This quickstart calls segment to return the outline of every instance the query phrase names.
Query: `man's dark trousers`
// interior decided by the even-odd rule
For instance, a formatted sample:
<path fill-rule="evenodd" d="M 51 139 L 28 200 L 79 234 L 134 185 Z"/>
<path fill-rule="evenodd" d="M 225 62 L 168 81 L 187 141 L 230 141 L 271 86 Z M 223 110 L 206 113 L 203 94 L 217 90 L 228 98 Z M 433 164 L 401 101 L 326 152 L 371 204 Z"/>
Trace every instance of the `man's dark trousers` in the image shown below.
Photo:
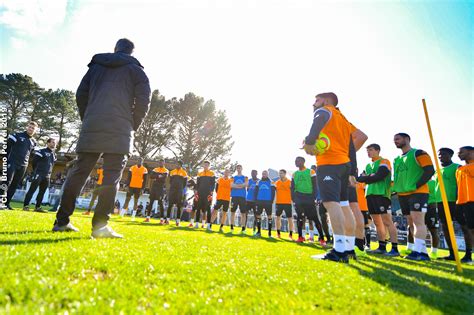
<path fill-rule="evenodd" d="M 59 208 L 56 216 L 56 220 L 55 224 L 62 226 L 66 225 L 70 222 L 69 218 L 74 212 L 76 200 L 80 193 L 88 177 L 94 168 L 101 155 L 103 159 L 103 183 L 100 190 L 97 204 L 92 221 L 92 225 L 94 229 L 100 228 L 106 225 L 110 216 L 114 209 L 115 198 L 120 180 L 127 161 L 127 155 L 123 154 L 97 153 L 84 153 L 82 152 L 77 154 L 77 161 L 69 173 L 64 184 L 64 189 Z"/>
<path fill-rule="evenodd" d="M 27 167 L 28 166 L 16 166 L 12 163 L 7 164 L 7 183 L 8 187 L 7 194 L 7 200 L 6 204 L 9 205 L 11 200 L 13 197 L 25 174 Z"/>
<path fill-rule="evenodd" d="M 30 203 L 32 197 L 37 188 L 39 187 L 39 191 L 36 200 L 36 208 L 40 208 L 46 191 L 49 186 L 50 178 L 49 176 L 44 176 L 37 174 L 33 176 L 28 192 L 26 194 L 24 201 L 24 206 L 28 206 Z"/>

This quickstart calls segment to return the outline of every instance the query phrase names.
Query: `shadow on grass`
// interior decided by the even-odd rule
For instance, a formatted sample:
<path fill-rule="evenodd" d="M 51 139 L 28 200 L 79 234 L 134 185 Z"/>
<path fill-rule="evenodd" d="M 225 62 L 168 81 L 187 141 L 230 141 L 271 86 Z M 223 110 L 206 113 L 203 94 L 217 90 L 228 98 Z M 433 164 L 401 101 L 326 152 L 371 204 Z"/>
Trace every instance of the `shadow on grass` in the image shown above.
<path fill-rule="evenodd" d="M 454 262 L 450 263 L 442 260 L 430 260 L 432 261 L 422 263 L 427 267 L 429 267 L 438 270 L 451 273 L 456 271 L 456 266 Z M 402 262 L 407 265 L 416 266 L 423 266 L 418 262 L 409 260 L 402 258 L 399 259 L 394 261 Z M 390 262 L 391 260 L 392 259 L 386 258 L 386 262 Z"/>
<path fill-rule="evenodd" d="M 14 231 L 0 231 L 0 235 L 11 235 L 26 234 L 43 233 L 51 232 L 51 229 L 47 229 L 49 230 L 32 230 Z"/>
<path fill-rule="evenodd" d="M 365 260 L 348 266 L 355 269 L 363 276 L 382 285 L 387 287 L 392 290 L 421 301 L 424 304 L 429 307 L 435 308 L 444 313 L 460 314 L 471 313 L 474 308 L 474 285 L 462 283 L 453 279 L 449 279 L 435 275 L 419 271 L 412 268 L 407 268 L 405 265 L 422 267 L 435 267 L 435 264 L 418 263 L 412 262 L 406 265 L 406 261 L 383 259 L 372 259 L 369 261 Z M 459 276 L 468 279 L 473 279 L 474 275 L 474 270 L 465 270 L 463 274 L 456 274 Z M 415 278 L 419 281 L 414 281 L 405 277 Z"/>
<path fill-rule="evenodd" d="M 173 226 L 169 226 L 168 229 L 172 230 L 176 230 L 184 232 L 201 232 L 207 234 L 215 234 L 216 236 L 220 236 L 230 238 L 246 238 L 257 241 L 259 240 L 268 242 L 273 243 L 295 243 L 295 245 L 298 246 L 306 247 L 320 250 L 324 250 L 328 249 L 323 247 L 315 243 L 296 243 L 294 241 L 283 239 L 279 239 L 274 237 L 270 238 L 265 236 L 257 237 L 247 234 L 241 234 L 238 232 L 231 233 L 229 232 L 223 232 L 223 233 L 216 231 L 208 231 L 204 229 L 198 229 L 185 227 L 183 226 L 179 227 Z M 138 226 L 143 224 L 137 223 Z M 145 223 L 148 224 L 150 223 Z"/>
<path fill-rule="evenodd" d="M 18 239 L 10 240 L 0 240 L 0 246 L 18 245 L 33 244 L 42 244 L 53 243 L 57 243 L 74 240 L 79 240 L 88 239 L 90 238 L 82 237 L 66 237 L 68 238 L 54 239 L 47 238 L 43 239 L 19 240 Z"/>

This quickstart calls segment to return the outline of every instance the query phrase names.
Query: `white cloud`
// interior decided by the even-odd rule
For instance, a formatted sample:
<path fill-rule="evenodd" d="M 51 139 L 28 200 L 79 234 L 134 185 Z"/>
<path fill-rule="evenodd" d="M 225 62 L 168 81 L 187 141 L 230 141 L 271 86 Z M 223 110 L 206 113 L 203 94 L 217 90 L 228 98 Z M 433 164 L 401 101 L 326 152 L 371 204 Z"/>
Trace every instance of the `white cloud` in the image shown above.
<path fill-rule="evenodd" d="M 0 9 L 0 24 L 18 33 L 18 35 L 25 36 L 33 36 L 46 34 L 52 31 L 63 23 L 66 16 L 67 8 L 67 0 L 3 0 Z"/>

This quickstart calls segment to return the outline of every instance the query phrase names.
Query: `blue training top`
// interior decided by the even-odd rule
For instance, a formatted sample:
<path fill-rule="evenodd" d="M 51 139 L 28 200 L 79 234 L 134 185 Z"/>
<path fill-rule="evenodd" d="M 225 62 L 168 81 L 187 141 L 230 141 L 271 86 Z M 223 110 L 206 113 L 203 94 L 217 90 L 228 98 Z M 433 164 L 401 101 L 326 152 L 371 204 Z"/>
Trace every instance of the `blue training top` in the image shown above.
<path fill-rule="evenodd" d="M 246 196 L 246 189 L 244 188 L 232 188 L 231 191 L 231 197 L 240 197 L 245 198 Z M 246 176 L 242 175 L 237 175 L 233 177 L 233 182 L 236 184 L 245 184 L 245 182 Z"/>
<path fill-rule="evenodd" d="M 272 183 L 270 179 L 266 180 L 260 180 L 258 184 L 259 189 L 258 190 L 257 198 L 255 198 L 259 201 L 272 201 Z"/>
<path fill-rule="evenodd" d="M 258 183 L 259 180 L 258 179 L 254 180 L 251 178 L 248 180 L 247 195 L 246 197 L 247 201 L 255 201 L 255 195 L 254 197 L 255 192 L 255 188 Z"/>

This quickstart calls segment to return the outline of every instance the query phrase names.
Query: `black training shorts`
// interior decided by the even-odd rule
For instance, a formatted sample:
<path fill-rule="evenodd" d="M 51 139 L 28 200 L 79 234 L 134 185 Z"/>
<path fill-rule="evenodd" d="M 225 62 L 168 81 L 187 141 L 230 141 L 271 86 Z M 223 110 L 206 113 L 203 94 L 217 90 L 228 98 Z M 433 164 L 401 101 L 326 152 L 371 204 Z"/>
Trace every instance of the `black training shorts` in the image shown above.
<path fill-rule="evenodd" d="M 427 212 L 425 216 L 425 225 L 426 225 L 428 229 L 439 228 L 439 218 L 437 209 L 436 204 L 429 204 L 427 210 Z"/>
<path fill-rule="evenodd" d="M 448 204 L 450 211 L 452 221 L 456 221 L 462 226 L 466 225 L 466 220 L 462 207 L 460 207 L 454 202 L 448 202 Z M 437 203 L 438 214 L 439 218 L 443 224 L 446 224 L 446 219 L 445 215 L 444 206 L 442 202 L 441 203 Z"/>
<path fill-rule="evenodd" d="M 183 195 L 181 191 L 170 191 L 170 192 L 168 196 L 168 204 L 171 205 L 175 204 L 177 207 L 181 207 L 183 203 Z"/>
<path fill-rule="evenodd" d="M 358 201 L 357 195 L 356 188 L 352 186 L 348 186 L 348 199 L 350 203 L 357 203 Z"/>
<path fill-rule="evenodd" d="M 231 212 L 236 212 L 237 208 L 239 208 L 241 214 L 242 213 L 247 213 L 246 198 L 244 197 L 232 197 L 231 202 Z"/>
<path fill-rule="evenodd" d="M 345 164 L 333 165 L 324 165 L 318 166 L 317 171 L 318 186 L 320 191 L 321 200 L 324 202 L 335 202 L 348 201 L 348 193 L 350 166 L 350 162 Z"/>
<path fill-rule="evenodd" d="M 228 212 L 229 208 L 230 201 L 228 200 L 217 200 L 215 205 L 214 206 L 214 210 L 218 210 L 222 207 L 224 212 Z"/>
<path fill-rule="evenodd" d="M 414 193 L 414 194 L 399 196 L 399 201 L 400 205 L 403 215 L 409 215 L 411 211 L 422 212 L 426 213 L 427 211 L 427 204 L 429 196 L 429 194 L 425 193 Z"/>
<path fill-rule="evenodd" d="M 208 202 L 207 196 L 202 196 L 204 197 L 200 197 L 197 202 L 195 208 L 195 210 L 203 211 L 207 211 L 210 208 L 211 204 L 209 200 Z"/>
<path fill-rule="evenodd" d="M 256 208 L 256 203 L 255 201 L 251 201 L 247 200 L 246 203 L 246 212 L 249 213 L 247 212 L 252 211 L 255 215 L 256 211 L 257 207 Z"/>
<path fill-rule="evenodd" d="M 137 188 L 129 187 L 127 194 L 127 196 L 134 196 L 135 198 L 139 198 L 139 197 L 141 193 L 141 188 Z"/>
<path fill-rule="evenodd" d="M 268 201 L 257 201 L 257 207 L 256 214 L 259 215 L 260 215 L 265 211 L 267 215 L 268 216 L 272 215 L 272 202 Z"/>
<path fill-rule="evenodd" d="M 291 218 L 292 216 L 292 205 L 290 204 L 276 204 L 276 216 L 281 216 L 283 212 L 284 212 L 287 218 Z"/>
<path fill-rule="evenodd" d="M 391 200 L 390 199 L 380 195 L 368 195 L 366 198 L 368 206 L 369 213 L 372 215 L 378 215 L 385 214 L 389 213 L 391 204 Z"/>
<path fill-rule="evenodd" d="M 457 206 L 459 207 L 461 212 L 463 213 L 467 227 L 471 230 L 474 229 L 474 202 L 471 202 Z"/>

